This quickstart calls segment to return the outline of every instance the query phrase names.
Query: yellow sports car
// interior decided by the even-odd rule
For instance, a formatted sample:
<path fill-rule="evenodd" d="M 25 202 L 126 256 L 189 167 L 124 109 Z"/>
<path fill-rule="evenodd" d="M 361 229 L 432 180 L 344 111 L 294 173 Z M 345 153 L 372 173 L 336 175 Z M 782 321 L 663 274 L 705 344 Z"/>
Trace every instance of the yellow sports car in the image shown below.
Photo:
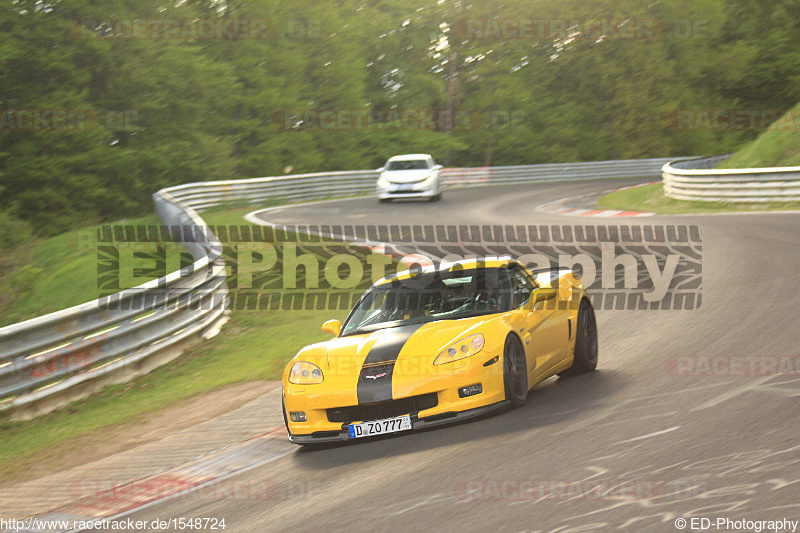
<path fill-rule="evenodd" d="M 338 320 L 328 321 L 321 327 L 336 338 L 302 348 L 286 367 L 283 376 L 283 410 L 290 441 L 300 444 L 342 441 L 433 426 L 479 416 L 499 407 L 524 405 L 530 387 L 556 374 L 565 375 L 593 371 L 597 363 L 597 337 L 594 313 L 582 282 L 569 271 L 557 268 L 531 271 L 515 260 L 505 258 L 460 261 L 441 267 L 405 272 L 377 281 L 361 298 L 342 325 Z"/>

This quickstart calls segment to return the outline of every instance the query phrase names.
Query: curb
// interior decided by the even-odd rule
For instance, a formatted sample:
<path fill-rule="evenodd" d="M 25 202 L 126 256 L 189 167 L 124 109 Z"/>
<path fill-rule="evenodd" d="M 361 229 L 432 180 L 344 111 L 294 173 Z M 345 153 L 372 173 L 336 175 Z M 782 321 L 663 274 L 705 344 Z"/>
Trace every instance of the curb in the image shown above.
<path fill-rule="evenodd" d="M 635 185 L 601 191 L 567 198 L 544 204 L 538 207 L 537 210 L 545 213 L 566 216 L 585 216 L 598 218 L 635 217 L 648 217 L 656 215 L 656 213 L 650 212 L 626 211 L 620 210 L 598 209 L 586 208 L 578 207 L 581 203 L 585 204 L 590 198 L 602 196 L 614 192 L 653 184 L 658 182 L 650 182 Z"/>
<path fill-rule="evenodd" d="M 46 526 L 59 521 L 74 523 L 92 524 L 103 521 L 112 521 L 155 504 L 181 497 L 189 498 L 199 502 L 226 498 L 232 490 L 246 490 L 251 498 L 255 494 L 266 500 L 274 500 L 280 496 L 278 483 L 262 483 L 257 487 L 224 487 L 217 489 L 200 490 L 206 487 L 263 465 L 294 451 L 295 446 L 288 443 L 284 426 L 277 426 L 259 436 L 251 438 L 166 471 L 126 482 L 79 498 L 45 513 L 18 522 L 22 526 L 12 531 L 27 533 L 84 531 L 86 529 L 53 529 Z M 82 490 L 78 485 L 76 491 Z"/>

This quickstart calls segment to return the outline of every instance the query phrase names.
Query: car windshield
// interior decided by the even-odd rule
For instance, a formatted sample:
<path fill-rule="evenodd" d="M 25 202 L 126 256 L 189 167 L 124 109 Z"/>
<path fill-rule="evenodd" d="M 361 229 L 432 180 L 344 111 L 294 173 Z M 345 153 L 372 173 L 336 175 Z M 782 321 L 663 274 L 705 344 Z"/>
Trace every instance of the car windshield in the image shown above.
<path fill-rule="evenodd" d="M 407 170 L 429 169 L 428 164 L 426 160 L 397 160 L 395 161 L 391 161 L 386 164 L 386 169 L 390 171 Z"/>
<path fill-rule="evenodd" d="M 515 301 L 512 283 L 505 268 L 478 268 L 451 271 L 438 271 L 421 275 L 414 279 L 395 280 L 370 288 L 353 310 L 343 326 L 342 335 L 350 335 L 369 332 L 384 328 L 497 313 L 510 310 Z"/>

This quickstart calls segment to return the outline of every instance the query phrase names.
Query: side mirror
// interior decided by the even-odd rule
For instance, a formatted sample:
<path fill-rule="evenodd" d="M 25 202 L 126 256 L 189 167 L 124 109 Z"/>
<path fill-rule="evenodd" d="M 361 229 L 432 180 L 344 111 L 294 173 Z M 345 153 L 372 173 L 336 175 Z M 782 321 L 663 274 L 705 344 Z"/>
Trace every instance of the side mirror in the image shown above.
<path fill-rule="evenodd" d="M 440 170 L 444 168 L 443 165 L 439 164 L 437 164 L 432 168 L 435 170 Z"/>
<path fill-rule="evenodd" d="M 336 336 L 339 336 L 341 329 L 341 321 L 335 319 L 324 322 L 321 328 L 324 332 L 330 333 Z"/>
<path fill-rule="evenodd" d="M 385 169 L 384 167 L 380 167 L 375 170 L 378 173 L 382 173 L 386 170 Z"/>
<path fill-rule="evenodd" d="M 550 288 L 541 288 L 533 290 L 533 294 L 531 300 L 531 308 L 535 307 L 537 303 L 555 298 L 557 294 L 556 289 Z"/>

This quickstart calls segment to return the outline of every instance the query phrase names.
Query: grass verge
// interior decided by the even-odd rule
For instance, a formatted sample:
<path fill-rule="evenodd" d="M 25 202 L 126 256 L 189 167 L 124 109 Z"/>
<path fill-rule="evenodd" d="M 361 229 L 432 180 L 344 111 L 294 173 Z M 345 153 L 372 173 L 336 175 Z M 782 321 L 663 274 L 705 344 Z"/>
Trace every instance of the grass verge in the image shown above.
<path fill-rule="evenodd" d="M 597 204 L 599 208 L 606 209 L 629 211 L 642 211 L 663 214 L 704 213 L 741 212 L 780 210 L 800 210 L 800 202 L 741 203 L 727 202 L 707 202 L 675 200 L 664 195 L 662 183 L 652 184 L 615 191 L 599 198 Z"/>
<path fill-rule="evenodd" d="M 794 108 L 788 111 L 754 140 L 739 150 L 729 159 L 719 164 L 718 168 L 726 169 L 793 166 L 800 166 L 800 104 L 797 104 Z"/>
<path fill-rule="evenodd" d="M 51 238 L 35 238 L 4 252 L 0 264 L 0 327 L 39 316 L 99 298 L 96 248 L 90 244 L 99 225 L 68 232 Z M 155 214 L 115 224 L 119 225 L 148 225 L 159 224 Z"/>

